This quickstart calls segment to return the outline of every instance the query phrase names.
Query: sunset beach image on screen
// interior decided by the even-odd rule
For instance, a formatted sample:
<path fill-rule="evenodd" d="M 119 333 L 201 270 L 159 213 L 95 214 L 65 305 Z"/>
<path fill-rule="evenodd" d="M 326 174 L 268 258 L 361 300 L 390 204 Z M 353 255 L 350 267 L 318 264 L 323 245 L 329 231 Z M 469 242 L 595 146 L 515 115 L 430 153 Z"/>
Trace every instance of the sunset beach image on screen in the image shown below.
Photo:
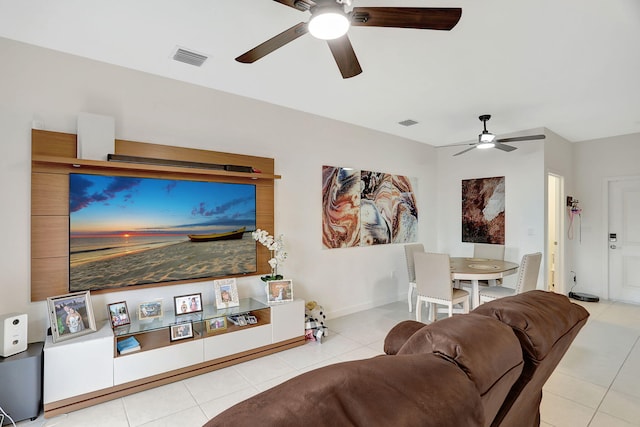
<path fill-rule="evenodd" d="M 257 270 L 256 245 L 250 234 L 256 227 L 256 185 L 244 184 L 84 174 L 69 174 L 69 193 L 69 250 L 70 254 L 69 273 L 70 291 L 109 289 L 113 288 L 253 273 Z"/>

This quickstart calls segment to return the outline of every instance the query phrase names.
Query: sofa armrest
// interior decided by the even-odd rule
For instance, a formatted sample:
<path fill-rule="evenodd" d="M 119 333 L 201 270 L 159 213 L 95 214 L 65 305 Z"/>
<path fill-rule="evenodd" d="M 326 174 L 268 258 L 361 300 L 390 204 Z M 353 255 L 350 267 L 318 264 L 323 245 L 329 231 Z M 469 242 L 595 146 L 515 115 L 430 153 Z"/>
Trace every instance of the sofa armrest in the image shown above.
<path fill-rule="evenodd" d="M 384 352 L 389 355 L 395 355 L 410 337 L 417 331 L 426 326 L 424 323 L 411 320 L 407 320 L 399 323 L 392 328 L 387 335 L 384 342 Z"/>

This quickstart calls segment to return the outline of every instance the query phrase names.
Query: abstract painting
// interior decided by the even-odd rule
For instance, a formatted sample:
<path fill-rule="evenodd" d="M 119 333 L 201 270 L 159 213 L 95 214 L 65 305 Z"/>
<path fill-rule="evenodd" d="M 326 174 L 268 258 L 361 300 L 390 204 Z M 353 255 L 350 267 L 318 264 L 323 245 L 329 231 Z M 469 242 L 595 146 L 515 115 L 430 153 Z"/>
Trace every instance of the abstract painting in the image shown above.
<path fill-rule="evenodd" d="M 417 242 L 418 212 L 412 182 L 408 177 L 378 172 L 364 171 L 323 165 L 323 249 L 398 243 Z"/>
<path fill-rule="evenodd" d="M 505 177 L 492 177 L 488 178 L 471 179 L 462 181 L 462 241 L 474 243 L 505 244 Z"/>

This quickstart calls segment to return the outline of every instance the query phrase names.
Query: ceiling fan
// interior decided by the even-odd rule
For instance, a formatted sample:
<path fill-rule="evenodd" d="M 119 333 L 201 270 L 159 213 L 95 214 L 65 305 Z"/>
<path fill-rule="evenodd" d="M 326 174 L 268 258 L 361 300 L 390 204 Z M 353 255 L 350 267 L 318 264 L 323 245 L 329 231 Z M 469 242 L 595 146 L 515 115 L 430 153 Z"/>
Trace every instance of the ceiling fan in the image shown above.
<path fill-rule="evenodd" d="M 516 142 L 521 141 L 545 139 L 546 138 L 545 134 L 496 139 L 494 134 L 490 133 L 487 129 L 486 123 L 491 117 L 491 115 L 486 114 L 479 116 L 479 120 L 483 122 L 484 127 L 482 132 L 478 137 L 478 142 L 471 143 L 469 148 L 455 154 L 453 155 L 456 156 L 463 154 L 476 148 L 482 149 L 489 148 L 496 148 L 508 152 L 510 152 L 518 148 L 504 143 L 506 142 Z"/>
<path fill-rule="evenodd" d="M 244 63 L 252 63 L 309 32 L 315 37 L 326 40 L 344 80 L 362 73 L 361 68 L 350 41 L 346 33 L 351 26 L 387 27 L 440 30 L 451 30 L 458 22 L 461 16 L 462 8 L 426 8 L 404 7 L 355 7 L 347 13 L 346 7 L 351 5 L 351 0 L 273 0 L 303 12 L 311 12 L 311 17 L 309 21 L 299 23 L 239 56 L 236 61 Z"/>

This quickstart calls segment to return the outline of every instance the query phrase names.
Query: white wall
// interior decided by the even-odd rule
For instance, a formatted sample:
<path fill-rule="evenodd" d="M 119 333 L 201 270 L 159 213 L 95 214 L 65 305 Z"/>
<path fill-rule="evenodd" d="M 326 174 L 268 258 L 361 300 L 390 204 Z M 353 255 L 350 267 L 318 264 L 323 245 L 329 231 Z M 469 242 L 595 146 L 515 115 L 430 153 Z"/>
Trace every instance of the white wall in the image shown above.
<path fill-rule="evenodd" d="M 568 239 L 568 219 L 565 196 L 574 194 L 574 159 L 573 144 L 546 128 L 545 133 L 545 173 L 561 177 L 564 185 L 564 194 L 559 195 L 562 199 L 557 207 L 563 211 L 560 217 L 559 231 L 564 237 L 560 239 L 557 255 L 564 260 L 564 271 L 556 271 L 557 276 L 555 292 L 567 293 L 573 284 L 570 272 L 575 268 L 573 261 L 573 242 Z M 543 260 L 543 270 L 546 274 L 549 269 L 548 254 L 545 250 Z M 545 221 L 545 236 L 548 236 L 549 224 Z M 548 194 L 548 182 L 545 178 L 545 194 Z M 548 198 L 545 198 L 545 210 L 548 210 Z M 545 249 L 549 247 L 550 242 L 546 241 Z M 555 270 L 560 269 L 559 262 Z"/>
<path fill-rule="evenodd" d="M 452 256 L 471 256 L 473 252 L 473 243 L 462 243 L 461 234 L 461 180 L 500 176 L 505 176 L 505 206 L 506 210 L 505 225 L 505 260 L 520 263 L 523 254 L 540 251 L 544 253 L 545 231 L 545 185 L 544 162 L 544 143 L 539 141 L 513 143 L 518 149 L 509 153 L 495 149 L 482 150 L 476 149 L 459 156 L 452 156 L 466 147 L 458 146 L 438 149 L 438 196 L 435 202 L 438 208 L 438 232 L 437 251 L 448 253 Z M 505 285 L 512 286 L 515 282 L 515 275 L 505 278 Z M 522 133 L 528 135 L 540 133 L 540 128 Z M 543 288 L 544 278 L 542 273 L 539 277 L 538 287 Z"/>
<path fill-rule="evenodd" d="M 77 114 L 84 111 L 115 117 L 115 138 L 137 141 L 262 156 L 275 158 L 276 172 L 283 178 L 276 182 L 276 232 L 284 233 L 289 255 L 282 272 L 294 281 L 294 296 L 322 303 L 330 318 L 405 298 L 406 273 L 401 245 L 382 245 L 376 247 L 322 250 L 321 227 L 321 169 L 323 165 L 345 166 L 410 176 L 418 179 L 419 237 L 429 246 L 436 245 L 435 206 L 436 154 L 430 146 L 339 122 L 216 91 L 15 42 L 0 38 L 0 57 L 4 58 L 0 83 L 0 132 L 3 154 L 0 158 L 3 234 L 0 244 L 0 312 L 26 312 L 29 316 L 29 337 L 31 341 L 42 339 L 48 323 L 45 303 L 30 303 L 30 133 L 33 119 L 42 121 L 46 130 L 75 133 Z M 97 318 L 106 318 L 106 302 L 127 300 L 130 310 L 140 302 L 162 296 L 170 306 L 173 295 L 201 291 L 206 304 L 214 302 L 211 283 L 194 284 L 112 293 L 93 297 Z M 240 296 L 258 295 L 264 289 L 258 276 L 238 280 Z"/>
<path fill-rule="evenodd" d="M 576 292 L 592 293 L 601 297 L 607 297 L 607 267 L 608 261 L 607 240 L 608 228 L 605 222 L 606 205 L 603 197 L 607 184 L 607 178 L 635 176 L 640 178 L 640 133 L 578 143 L 575 147 L 575 196 L 580 202 L 582 209 L 581 242 L 577 238 L 573 243 L 574 260 L 577 279 Z"/>
<path fill-rule="evenodd" d="M 601 246 L 606 232 L 602 223 L 603 185 L 607 177 L 640 175 L 640 134 L 580 143 L 573 146 L 546 129 L 547 142 L 534 141 L 519 143 L 516 152 L 474 151 L 458 157 L 451 156 L 462 147 L 439 149 L 350 125 L 248 99 L 15 42 L 0 38 L 0 54 L 3 59 L 0 83 L 0 136 L 3 155 L 0 159 L 3 235 L 0 241 L 0 313 L 19 312 L 29 313 L 30 341 L 41 339 L 48 324 L 44 302 L 30 303 L 30 133 L 33 119 L 43 122 L 46 130 L 75 133 L 77 114 L 82 111 L 113 116 L 116 121 L 116 138 L 276 158 L 276 172 L 284 177 L 276 183 L 276 232 L 284 233 L 290 255 L 283 273 L 294 280 L 295 297 L 321 302 L 331 318 L 406 297 L 406 274 L 401 244 L 332 250 L 321 250 L 321 165 L 346 166 L 406 175 L 418 178 L 419 239 L 430 250 L 448 252 L 453 256 L 471 255 L 472 245 L 461 243 L 461 180 L 499 175 L 507 177 L 506 259 L 518 262 L 524 253 L 545 250 L 546 173 L 551 171 L 565 176 L 567 193 L 579 199 L 583 208 L 582 242 L 573 241 L 567 255 L 567 271 L 577 271 L 578 291 L 604 294 L 606 259 Z M 208 305 L 214 300 L 210 282 L 114 293 L 93 297 L 98 317 L 106 317 L 106 302 L 127 300 L 131 308 L 146 300 L 161 297 L 170 305 L 173 295 L 199 291 Z M 256 276 L 239 280 L 240 297 L 260 294 L 263 285 Z M 540 133 L 536 129 L 519 134 Z"/>

